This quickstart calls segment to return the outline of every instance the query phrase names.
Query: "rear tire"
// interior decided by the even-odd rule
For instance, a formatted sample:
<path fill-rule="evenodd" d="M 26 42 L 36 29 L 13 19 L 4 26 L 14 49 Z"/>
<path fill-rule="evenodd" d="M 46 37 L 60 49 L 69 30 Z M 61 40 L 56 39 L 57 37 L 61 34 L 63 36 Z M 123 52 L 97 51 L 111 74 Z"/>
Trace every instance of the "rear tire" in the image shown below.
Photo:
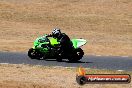
<path fill-rule="evenodd" d="M 76 62 L 80 60 L 80 58 L 81 60 L 84 54 L 83 50 L 81 48 L 77 48 L 77 50 L 76 48 L 72 56 L 68 59 L 70 63 L 71 62 Z"/>
<path fill-rule="evenodd" d="M 76 52 L 76 56 L 77 60 L 83 59 L 82 58 L 84 54 L 83 50 L 80 48 L 79 48 L 75 50 Z"/>
<path fill-rule="evenodd" d="M 62 59 L 61 58 L 57 58 L 56 61 L 58 62 L 62 62 Z"/>

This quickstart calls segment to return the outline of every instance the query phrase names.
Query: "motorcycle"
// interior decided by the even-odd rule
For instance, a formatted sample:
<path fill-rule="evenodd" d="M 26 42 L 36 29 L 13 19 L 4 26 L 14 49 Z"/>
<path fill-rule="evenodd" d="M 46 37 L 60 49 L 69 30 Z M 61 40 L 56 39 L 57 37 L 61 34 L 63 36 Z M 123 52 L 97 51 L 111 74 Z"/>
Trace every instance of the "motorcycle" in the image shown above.
<path fill-rule="evenodd" d="M 58 61 L 62 61 L 62 59 L 67 59 L 71 62 L 75 62 L 80 60 L 80 58 L 81 60 L 84 54 L 83 49 L 82 51 L 81 46 L 85 45 L 87 42 L 86 40 L 82 39 L 71 39 L 72 45 L 73 43 L 73 48 L 71 52 L 69 49 L 70 53 L 66 53 L 62 55 L 59 51 L 58 53 L 58 50 L 60 46 L 60 42 L 58 42 L 56 38 L 51 37 L 47 37 L 45 34 L 44 36 L 38 37 L 34 42 L 34 43 L 33 47 L 29 49 L 28 54 L 28 56 L 32 59 L 40 59 L 38 60 L 47 59 L 56 59 Z"/>

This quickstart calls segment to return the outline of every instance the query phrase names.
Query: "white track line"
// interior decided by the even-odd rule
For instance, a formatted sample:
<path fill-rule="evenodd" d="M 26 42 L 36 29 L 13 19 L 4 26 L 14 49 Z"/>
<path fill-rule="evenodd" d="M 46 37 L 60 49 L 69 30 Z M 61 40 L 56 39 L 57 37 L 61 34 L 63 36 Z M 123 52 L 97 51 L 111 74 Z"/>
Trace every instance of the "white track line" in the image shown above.
<path fill-rule="evenodd" d="M 10 64 L 8 63 L 0 63 L 1 64 Z"/>
<path fill-rule="evenodd" d="M 116 70 L 121 72 L 125 70 Z"/>
<path fill-rule="evenodd" d="M 103 56 L 114 57 L 114 56 L 110 55 L 101 55 L 91 54 L 94 56 L 100 56 L 98 57 Z M 125 58 L 126 57 L 126 58 L 131 56 L 119 56 L 117 55 L 117 57 L 121 57 Z M 116 56 L 115 56 L 115 57 L 116 57 Z"/>

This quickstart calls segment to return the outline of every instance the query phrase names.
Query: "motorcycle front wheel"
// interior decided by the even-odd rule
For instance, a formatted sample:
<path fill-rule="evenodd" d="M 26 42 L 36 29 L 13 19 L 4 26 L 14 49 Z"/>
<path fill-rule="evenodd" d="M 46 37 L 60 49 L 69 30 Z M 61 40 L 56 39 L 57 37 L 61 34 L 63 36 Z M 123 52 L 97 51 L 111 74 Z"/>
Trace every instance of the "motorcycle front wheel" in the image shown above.
<path fill-rule="evenodd" d="M 28 52 L 28 56 L 32 59 L 41 59 L 42 58 L 42 54 L 35 49 L 31 48 L 30 48 Z"/>

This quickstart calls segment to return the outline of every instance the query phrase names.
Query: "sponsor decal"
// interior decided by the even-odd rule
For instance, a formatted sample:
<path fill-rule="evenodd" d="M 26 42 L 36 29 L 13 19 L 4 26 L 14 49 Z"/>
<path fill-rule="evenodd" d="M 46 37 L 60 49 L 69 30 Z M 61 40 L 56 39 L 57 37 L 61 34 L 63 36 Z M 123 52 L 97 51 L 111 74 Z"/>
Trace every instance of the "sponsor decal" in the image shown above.
<path fill-rule="evenodd" d="M 131 76 L 128 74 L 86 74 L 86 72 L 84 68 L 83 67 L 79 67 L 78 70 L 76 77 L 76 80 L 79 85 L 81 85 L 93 83 L 115 83 L 113 84 L 118 83 L 122 83 L 120 84 L 125 83 L 130 83 L 131 81 Z"/>

